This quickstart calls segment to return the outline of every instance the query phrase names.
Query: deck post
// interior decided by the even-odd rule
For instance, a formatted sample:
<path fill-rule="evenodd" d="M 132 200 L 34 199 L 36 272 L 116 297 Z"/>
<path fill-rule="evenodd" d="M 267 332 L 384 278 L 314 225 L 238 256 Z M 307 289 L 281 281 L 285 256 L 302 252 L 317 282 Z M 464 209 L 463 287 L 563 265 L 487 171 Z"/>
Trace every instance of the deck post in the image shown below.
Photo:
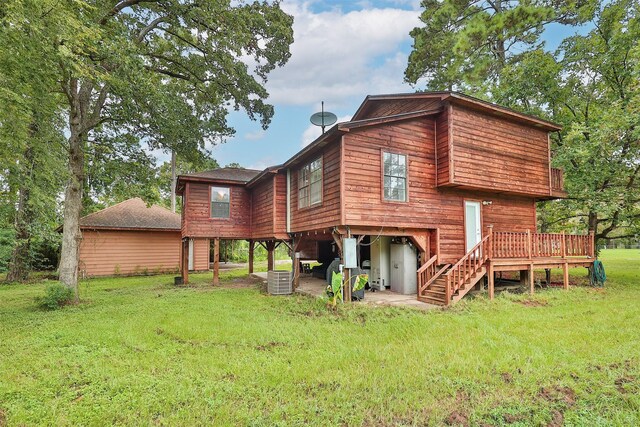
<path fill-rule="evenodd" d="M 273 241 L 267 241 L 266 243 L 267 255 L 267 264 L 268 262 L 267 269 L 269 271 L 274 270 L 274 256 L 275 242 Z"/>
<path fill-rule="evenodd" d="M 590 236 L 590 245 L 589 255 L 591 258 L 595 258 L 596 249 L 595 244 L 596 244 L 595 239 L 595 233 L 593 230 L 589 232 Z"/>
<path fill-rule="evenodd" d="M 182 248 L 181 269 L 181 273 L 184 285 L 187 285 L 189 280 L 188 264 L 189 254 L 189 248 L 188 239 L 182 239 Z"/>
<path fill-rule="evenodd" d="M 254 270 L 254 255 L 255 243 L 252 239 L 248 241 L 249 243 L 248 265 L 248 273 L 249 275 L 253 274 Z"/>
<path fill-rule="evenodd" d="M 563 287 L 566 291 L 569 287 L 569 278 L 568 263 L 565 261 L 563 265 Z"/>
<path fill-rule="evenodd" d="M 490 300 L 494 300 L 494 269 L 493 265 L 491 261 L 489 261 L 488 264 L 488 292 Z"/>
<path fill-rule="evenodd" d="M 530 290 L 530 294 L 533 295 L 534 293 L 535 283 L 534 276 L 533 263 L 531 263 L 530 265 L 529 263 L 528 276 Z"/>
<path fill-rule="evenodd" d="M 532 244 L 531 239 L 532 237 L 530 229 L 528 229 L 526 230 L 527 236 L 527 246 L 526 251 L 527 249 L 528 259 L 531 260 L 532 258 Z"/>
<path fill-rule="evenodd" d="M 219 270 L 220 248 L 220 239 L 221 238 L 218 237 L 214 238 L 214 245 L 213 280 L 213 285 L 218 285 L 219 283 Z"/>
<path fill-rule="evenodd" d="M 493 257 L 493 224 L 489 224 L 491 225 L 488 225 L 488 233 L 490 237 L 489 237 L 488 241 L 487 258 L 492 259 Z"/>
<path fill-rule="evenodd" d="M 562 231 L 561 240 L 561 244 L 562 258 L 565 259 L 566 257 L 566 240 L 565 231 Z"/>

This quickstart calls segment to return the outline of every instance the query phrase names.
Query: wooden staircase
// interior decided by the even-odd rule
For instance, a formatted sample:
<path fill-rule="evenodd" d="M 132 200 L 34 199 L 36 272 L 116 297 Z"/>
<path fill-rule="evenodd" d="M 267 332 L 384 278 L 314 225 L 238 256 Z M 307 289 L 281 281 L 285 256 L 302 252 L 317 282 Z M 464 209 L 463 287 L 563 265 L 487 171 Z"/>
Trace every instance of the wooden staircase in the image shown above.
<path fill-rule="evenodd" d="M 452 266 L 448 264 L 443 266 L 436 266 L 437 256 L 431 257 L 418 271 L 418 300 L 427 303 L 444 306 L 457 302 L 465 296 L 487 273 L 486 263 L 489 252 L 490 236 L 487 236 Z"/>

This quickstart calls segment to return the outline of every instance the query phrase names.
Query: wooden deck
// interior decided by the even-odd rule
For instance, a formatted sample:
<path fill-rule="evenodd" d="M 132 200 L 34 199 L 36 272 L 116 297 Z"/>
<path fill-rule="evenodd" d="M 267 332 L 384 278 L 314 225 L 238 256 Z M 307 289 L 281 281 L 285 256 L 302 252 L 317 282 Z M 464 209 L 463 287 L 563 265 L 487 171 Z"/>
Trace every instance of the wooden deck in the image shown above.
<path fill-rule="evenodd" d="M 593 233 L 586 235 L 572 235 L 558 233 L 504 232 L 494 232 L 490 225 L 488 234 L 463 257 L 452 266 L 436 267 L 437 257 L 430 258 L 418 271 L 418 300 L 435 304 L 448 305 L 461 299 L 484 275 L 488 277 L 489 298 L 494 298 L 494 287 L 495 273 L 501 271 L 519 271 L 522 283 L 527 283 L 532 294 L 534 290 L 534 269 L 563 268 L 563 284 L 565 289 L 569 287 L 568 269 L 575 267 L 589 267 L 595 259 L 595 242 Z"/>

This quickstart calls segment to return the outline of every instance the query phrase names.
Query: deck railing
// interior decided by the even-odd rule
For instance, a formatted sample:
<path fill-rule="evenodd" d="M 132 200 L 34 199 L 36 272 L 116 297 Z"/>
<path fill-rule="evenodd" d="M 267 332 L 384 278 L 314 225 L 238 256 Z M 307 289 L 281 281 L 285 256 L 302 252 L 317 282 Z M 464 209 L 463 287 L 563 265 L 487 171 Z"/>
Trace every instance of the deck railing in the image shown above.
<path fill-rule="evenodd" d="M 551 190 L 554 191 L 564 191 L 563 172 L 561 169 L 555 168 L 551 168 Z"/>
<path fill-rule="evenodd" d="M 492 238 L 490 258 L 514 258 L 567 257 L 594 257 L 595 250 L 594 237 L 593 233 L 586 235 L 573 235 L 562 233 L 531 233 L 530 231 L 522 232 L 489 232 Z"/>
<path fill-rule="evenodd" d="M 426 290 L 433 280 L 435 279 L 437 271 L 437 267 L 436 263 L 438 258 L 436 254 L 426 262 L 419 268 L 417 272 L 418 276 L 417 278 L 418 282 L 418 294 L 420 295 L 425 290 Z"/>

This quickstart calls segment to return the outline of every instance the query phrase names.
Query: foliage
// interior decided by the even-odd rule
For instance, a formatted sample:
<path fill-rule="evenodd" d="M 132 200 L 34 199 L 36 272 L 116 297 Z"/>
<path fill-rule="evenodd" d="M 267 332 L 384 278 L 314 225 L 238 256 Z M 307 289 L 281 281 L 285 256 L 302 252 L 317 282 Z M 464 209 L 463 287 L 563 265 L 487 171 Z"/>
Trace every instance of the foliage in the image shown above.
<path fill-rule="evenodd" d="M 465 299 L 451 309 L 426 311 L 354 304 L 327 310 L 321 300 L 299 295 L 270 297 L 251 284 L 229 277 L 237 271 L 221 272 L 222 286 L 211 287 L 211 273 L 190 275 L 190 287 L 174 287 L 173 275 L 96 279 L 80 283 L 88 302 L 51 313 L 33 309 L 33 297 L 43 292 L 44 285 L 0 285 L 0 384 L 0 406 L 8 425 L 147 424 L 186 425 L 348 425 L 445 425 L 455 411 L 471 425 L 546 425 L 563 419 L 565 425 L 639 425 L 640 307 L 632 302 L 640 299 L 640 250 L 605 250 L 602 257 L 608 277 L 606 288 L 577 287 L 537 292 L 535 296 L 501 293 L 492 302 L 483 296 Z M 584 269 L 571 269 L 571 280 L 584 280 Z"/>
<path fill-rule="evenodd" d="M 278 2 L 256 1 L 250 3 L 225 1 L 200 1 L 80 0 L 71 2 L 7 0 L 0 5 L 0 14 L 5 28 L 15 29 L 15 45 L 34 44 L 40 56 L 28 62 L 19 62 L 16 72 L 18 77 L 29 81 L 29 69 L 44 69 L 53 76 L 54 85 L 46 85 L 42 94 L 62 94 L 58 106 L 68 127 L 66 134 L 66 156 L 69 169 L 64 201 L 64 224 L 60 265 L 60 280 L 69 286 L 77 288 L 77 274 L 79 233 L 78 222 L 83 210 L 83 201 L 126 197 L 133 192 L 158 200 L 160 196 L 150 184 L 154 178 L 147 150 L 175 151 L 179 156 L 191 161 L 205 154 L 207 144 L 215 144 L 234 133 L 226 120 L 230 109 L 243 109 L 251 119 L 259 120 L 265 129 L 273 116 L 273 107 L 265 102 L 268 94 L 264 87 L 269 72 L 287 62 L 292 41 L 292 18 L 282 11 Z M 7 122 L 7 116 L 0 116 L 0 122 Z M 18 99 L 23 93 L 17 90 Z"/>
<path fill-rule="evenodd" d="M 563 131 L 552 135 L 553 164 L 564 171 L 569 200 L 548 204 L 541 209 L 539 222 L 543 230 L 595 231 L 598 239 L 637 236 L 640 232 L 640 105 L 640 51 L 637 41 L 640 37 L 640 4 L 637 0 L 558 2 L 463 2 L 425 1 L 424 27 L 413 29 L 414 47 L 406 73 L 407 80 L 417 84 L 422 77 L 430 89 L 453 88 L 464 90 L 514 109 L 546 118 L 562 125 Z M 555 53 L 546 50 L 542 34 L 550 23 L 563 24 L 566 29 L 576 26 L 581 31 L 564 39 Z M 446 63 L 437 63 L 439 57 Z"/>
<path fill-rule="evenodd" d="M 57 282 L 48 284 L 45 288 L 45 295 L 37 299 L 39 306 L 47 310 L 55 310 L 71 303 L 74 297 L 74 290 Z"/>

